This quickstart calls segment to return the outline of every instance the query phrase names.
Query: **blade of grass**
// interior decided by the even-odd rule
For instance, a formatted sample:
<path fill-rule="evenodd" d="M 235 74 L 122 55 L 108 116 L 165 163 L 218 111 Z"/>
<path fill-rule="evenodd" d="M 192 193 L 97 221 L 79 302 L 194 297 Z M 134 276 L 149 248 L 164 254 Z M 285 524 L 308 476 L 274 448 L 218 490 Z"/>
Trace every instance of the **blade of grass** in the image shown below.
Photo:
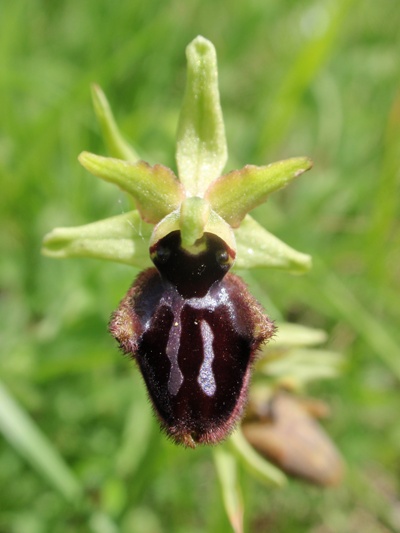
<path fill-rule="evenodd" d="M 135 373 L 134 382 L 136 394 L 130 407 L 126 417 L 125 424 L 120 446 L 116 453 L 116 466 L 119 476 L 126 478 L 135 474 L 137 469 L 143 460 L 148 449 L 153 427 L 153 419 L 150 415 L 148 409 L 148 402 L 145 388 L 138 381 L 138 375 Z"/>
<path fill-rule="evenodd" d="M 77 501 L 81 492 L 81 488 L 78 481 L 56 449 L 24 410 L 9 393 L 4 384 L 0 383 L 0 430 L 3 434 L 6 440 L 44 477 L 67 499 L 71 501 Z"/>
<path fill-rule="evenodd" d="M 318 287 L 319 294 L 324 296 L 331 306 L 339 313 L 368 344 L 375 353 L 388 366 L 398 379 L 400 379 L 400 369 L 399 344 L 392 336 L 382 322 L 374 317 L 363 305 L 347 285 L 325 266 L 320 259 L 315 258 L 316 272 L 318 279 L 323 280 L 322 286 Z"/>
<path fill-rule="evenodd" d="M 383 141 L 383 161 L 374 199 L 374 205 L 371 220 L 371 225 L 368 237 L 368 259 L 370 275 L 372 280 L 382 284 L 385 280 L 385 270 L 390 264 L 385 260 L 388 256 L 387 251 L 388 242 L 396 229 L 396 214 L 399 208 L 399 197 L 398 192 L 399 180 L 400 128 L 400 90 L 396 96 L 390 111 Z"/>
<path fill-rule="evenodd" d="M 340 0 L 334 3 L 334 11 L 329 14 L 329 21 L 324 32 L 318 33 L 314 38 L 307 40 L 289 69 L 286 76 L 278 90 L 275 97 L 269 98 L 270 103 L 266 114 L 262 113 L 261 117 L 258 141 L 256 152 L 261 159 L 266 150 L 271 151 L 282 141 L 292 121 L 299 106 L 299 102 L 306 89 L 326 62 L 334 46 L 338 35 L 346 18 L 347 12 L 355 0 Z"/>

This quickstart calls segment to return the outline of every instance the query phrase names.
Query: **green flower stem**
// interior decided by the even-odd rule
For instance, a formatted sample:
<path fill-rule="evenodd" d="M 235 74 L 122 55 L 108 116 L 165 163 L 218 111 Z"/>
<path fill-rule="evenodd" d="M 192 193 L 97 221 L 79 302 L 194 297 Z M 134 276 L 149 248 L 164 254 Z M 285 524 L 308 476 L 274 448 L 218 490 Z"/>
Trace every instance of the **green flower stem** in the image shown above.
<path fill-rule="evenodd" d="M 185 94 L 178 127 L 176 157 L 179 177 L 189 195 L 202 196 L 210 183 L 220 175 L 226 163 L 227 157 L 227 149 L 224 125 L 219 94 L 216 52 L 212 43 L 203 37 L 199 36 L 189 44 L 186 51 L 187 59 L 187 80 Z"/>
<path fill-rule="evenodd" d="M 133 196 L 143 220 L 153 224 L 158 222 L 172 211 L 178 208 L 184 197 L 184 193 L 181 185 L 171 170 L 163 165 L 157 165 L 151 166 L 142 160 L 134 164 L 117 159 L 107 158 L 86 152 L 82 152 L 79 157 L 80 163 L 90 172 L 100 178 L 115 184 L 123 190 Z"/>
<path fill-rule="evenodd" d="M 242 493 L 238 478 L 238 467 L 236 457 L 225 447 L 219 447 L 213 451 L 214 461 L 221 487 L 225 509 L 227 513 L 230 522 L 235 533 L 243 533 L 243 518 L 244 510 Z"/>
<path fill-rule="evenodd" d="M 285 186 L 291 181 L 312 167 L 312 161 L 305 157 L 299 157 L 273 163 L 263 167 L 248 165 L 240 170 L 236 170 L 221 176 L 212 183 L 206 193 L 206 198 L 210 203 L 213 209 L 233 227 L 238 227 L 246 214 L 257 206 L 266 201 L 269 194 Z"/>

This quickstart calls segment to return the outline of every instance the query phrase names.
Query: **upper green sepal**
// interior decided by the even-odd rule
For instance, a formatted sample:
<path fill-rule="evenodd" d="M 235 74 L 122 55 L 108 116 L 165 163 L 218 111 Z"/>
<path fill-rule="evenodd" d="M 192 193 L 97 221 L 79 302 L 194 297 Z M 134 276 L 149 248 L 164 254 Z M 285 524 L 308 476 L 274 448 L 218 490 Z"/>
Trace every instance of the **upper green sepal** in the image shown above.
<path fill-rule="evenodd" d="M 184 192 L 181 184 L 170 169 L 162 165 L 151 166 L 143 161 L 131 163 L 117 159 L 103 157 L 87 152 L 82 152 L 79 157 L 80 163 L 90 172 L 98 177 L 115 184 L 134 197 L 138 209 L 142 217 L 146 222 L 155 224 L 171 212 L 178 208 L 184 197 Z"/>
<path fill-rule="evenodd" d="M 285 186 L 291 181 L 312 167 L 312 161 L 306 157 L 297 157 L 273 163 L 267 166 L 261 166 L 247 165 L 239 170 L 235 170 L 216 179 L 208 188 L 205 197 L 210 203 L 212 208 L 233 227 L 238 227 L 246 214 L 266 200 L 269 194 Z"/>
<path fill-rule="evenodd" d="M 203 196 L 209 184 L 220 175 L 226 163 L 227 157 L 227 148 L 223 118 L 220 103 L 216 53 L 213 44 L 203 37 L 199 36 L 188 45 L 186 50 L 187 62 L 187 80 L 183 104 L 180 116 L 177 134 L 177 148 L 176 155 L 179 178 L 188 193 L 193 196 Z"/>

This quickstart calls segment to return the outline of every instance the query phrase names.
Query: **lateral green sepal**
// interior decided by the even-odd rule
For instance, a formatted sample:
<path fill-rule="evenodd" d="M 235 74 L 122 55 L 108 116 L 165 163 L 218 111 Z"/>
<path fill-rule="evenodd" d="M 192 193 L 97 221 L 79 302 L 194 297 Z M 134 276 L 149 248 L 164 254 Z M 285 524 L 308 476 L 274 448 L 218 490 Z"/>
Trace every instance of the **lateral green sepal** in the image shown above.
<path fill-rule="evenodd" d="M 234 230 L 237 248 L 237 259 L 235 264 L 236 268 L 241 268 L 245 269 L 262 267 L 283 269 L 296 274 L 301 274 L 306 272 L 312 267 L 312 260 L 310 256 L 295 250 L 269 232 L 248 214 L 241 223 L 240 227 Z"/>
<path fill-rule="evenodd" d="M 151 225 L 144 223 L 137 211 L 132 211 L 127 213 L 85 225 L 65 228 L 56 228 L 45 236 L 43 242 L 42 253 L 47 256 L 57 258 L 85 257 L 110 260 L 134 266 L 138 268 L 144 268 L 150 265 L 148 249 L 148 242 L 152 229 Z"/>

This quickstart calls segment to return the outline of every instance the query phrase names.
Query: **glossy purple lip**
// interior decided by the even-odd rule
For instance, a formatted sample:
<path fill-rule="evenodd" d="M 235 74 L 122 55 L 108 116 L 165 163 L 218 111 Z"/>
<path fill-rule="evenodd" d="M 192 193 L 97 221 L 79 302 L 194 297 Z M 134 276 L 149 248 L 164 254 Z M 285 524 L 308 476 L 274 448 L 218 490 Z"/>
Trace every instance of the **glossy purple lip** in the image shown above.
<path fill-rule="evenodd" d="M 274 325 L 265 315 L 261 307 L 248 291 L 246 285 L 235 275 L 227 273 L 233 261 L 233 253 L 220 238 L 212 234 L 204 234 L 204 251 L 194 256 L 180 248 L 180 234 L 176 230 L 162 239 L 149 251 L 157 268 L 150 268 L 139 275 L 111 319 L 110 332 L 118 341 L 123 351 L 135 358 L 143 376 L 155 411 L 164 430 L 175 442 L 194 447 L 197 443 L 214 444 L 225 438 L 241 415 L 246 401 L 251 368 L 257 348 L 274 333 Z"/>

